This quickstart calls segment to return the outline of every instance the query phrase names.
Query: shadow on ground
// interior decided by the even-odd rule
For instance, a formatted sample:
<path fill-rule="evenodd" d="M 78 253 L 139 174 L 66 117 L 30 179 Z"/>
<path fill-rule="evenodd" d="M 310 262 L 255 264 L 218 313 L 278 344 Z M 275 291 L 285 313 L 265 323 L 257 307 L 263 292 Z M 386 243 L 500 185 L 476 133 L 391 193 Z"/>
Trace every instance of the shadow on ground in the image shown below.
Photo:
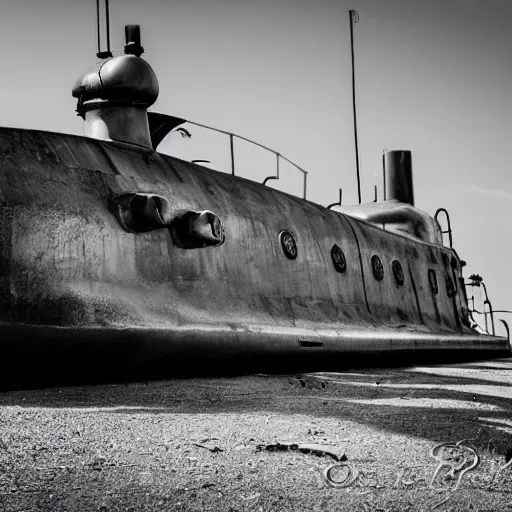
<path fill-rule="evenodd" d="M 18 407 L 25 412 L 47 409 L 56 412 L 66 410 L 87 413 L 125 414 L 132 415 L 236 414 L 249 413 L 310 416 L 320 425 L 323 418 L 337 419 L 367 425 L 377 430 L 420 438 L 436 442 L 453 442 L 465 439 L 481 450 L 492 450 L 505 457 L 512 447 L 512 359 L 495 362 L 460 364 L 451 366 L 373 369 L 326 373 L 314 373 L 289 376 L 269 375 L 223 378 L 180 379 L 154 382 L 59 388 L 27 391 L 13 391 L 0 395 L 0 407 Z"/>

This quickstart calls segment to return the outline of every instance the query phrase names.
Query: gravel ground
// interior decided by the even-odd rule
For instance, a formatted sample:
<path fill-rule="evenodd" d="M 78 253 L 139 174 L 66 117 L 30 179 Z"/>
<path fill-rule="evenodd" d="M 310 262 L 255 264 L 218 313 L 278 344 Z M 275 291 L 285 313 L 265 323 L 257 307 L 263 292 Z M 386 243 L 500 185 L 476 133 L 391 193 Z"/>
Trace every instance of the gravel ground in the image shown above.
<path fill-rule="evenodd" d="M 375 369 L 282 376 L 257 375 L 232 378 L 210 378 L 7 392 L 0 395 L 0 510 L 10 511 L 283 511 L 414 511 L 433 510 L 512 511 L 512 464 L 506 464 L 512 455 L 512 359 L 475 363 L 399 369 Z M 257 447 L 279 441 L 312 442 L 327 444 L 345 451 L 347 462 L 332 474 L 338 478 L 348 475 L 347 464 L 357 478 L 344 488 L 332 487 L 322 473 L 334 461 L 329 457 L 291 451 L 270 451 Z M 437 444 L 460 442 L 478 453 L 478 466 L 465 472 L 455 471 L 451 480 L 442 476 L 454 465 L 444 466 L 429 453 Z M 477 461 L 468 454 L 466 467 Z"/>

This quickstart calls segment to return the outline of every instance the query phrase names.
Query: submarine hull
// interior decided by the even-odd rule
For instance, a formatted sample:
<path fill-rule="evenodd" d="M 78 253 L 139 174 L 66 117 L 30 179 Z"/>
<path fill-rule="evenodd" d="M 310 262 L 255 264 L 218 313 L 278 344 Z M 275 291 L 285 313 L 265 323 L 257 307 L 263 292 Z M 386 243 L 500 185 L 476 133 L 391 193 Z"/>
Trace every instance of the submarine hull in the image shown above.
<path fill-rule="evenodd" d="M 99 328 L 73 328 L 9 325 L 1 325 L 0 335 L 4 345 L 3 356 L 9 363 L 9 371 L 0 376 L 0 387 L 5 388 L 65 384 L 75 384 L 198 376 L 235 375 L 251 372 L 272 372 L 325 371 L 359 367 L 446 363 L 510 357 L 510 349 L 507 339 L 481 335 L 437 335 L 387 330 L 367 330 L 359 328 L 321 332 L 282 328 L 213 329 L 203 326 L 192 326 L 176 330 L 137 328 L 103 329 Z"/>
<path fill-rule="evenodd" d="M 0 333 L 2 357 L 18 372 L 18 380 L 61 374 L 66 376 L 137 375 L 162 376 L 197 370 L 217 372 L 220 367 L 277 365 L 284 372 L 295 361 L 317 371 L 353 358 L 413 357 L 502 357 L 510 353 L 508 338 L 480 335 L 469 327 L 460 262 L 454 250 L 380 229 L 374 225 L 238 177 L 207 169 L 135 145 L 39 131 L 0 128 Z M 209 222 L 212 232 L 174 228 L 175 222 L 191 215 Z M 118 197 L 134 199 L 125 209 L 111 207 Z"/>

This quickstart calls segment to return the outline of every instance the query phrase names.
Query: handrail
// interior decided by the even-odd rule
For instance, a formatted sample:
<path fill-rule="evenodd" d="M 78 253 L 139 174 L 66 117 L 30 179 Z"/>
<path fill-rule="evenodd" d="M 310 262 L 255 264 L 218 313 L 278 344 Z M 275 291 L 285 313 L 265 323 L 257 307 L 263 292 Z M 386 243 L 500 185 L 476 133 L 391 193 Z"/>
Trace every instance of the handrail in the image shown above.
<path fill-rule="evenodd" d="M 449 237 L 450 249 L 453 249 L 452 231 L 451 227 L 450 218 L 448 212 L 445 208 L 439 208 L 436 212 L 434 216 L 434 218 L 439 225 L 440 225 L 439 221 L 437 220 L 438 216 L 440 213 L 444 213 L 446 218 L 447 224 L 447 230 L 442 231 L 442 227 L 441 229 L 441 233 L 444 234 L 448 234 Z"/>
<path fill-rule="evenodd" d="M 342 190 L 340 187 L 339 192 L 339 201 L 331 204 L 327 206 L 327 209 L 331 209 L 334 206 L 341 206 L 342 204 Z"/>
<path fill-rule="evenodd" d="M 506 330 L 508 342 L 511 350 L 512 352 L 512 346 L 510 338 L 510 330 L 508 324 L 505 320 L 501 319 L 500 320 L 503 324 Z"/>
<path fill-rule="evenodd" d="M 464 282 L 465 286 L 480 287 L 481 285 L 484 290 L 485 298 L 483 302 L 483 312 L 476 310 L 475 308 L 474 291 L 471 298 L 472 302 L 472 311 L 484 315 L 486 330 L 489 334 L 488 323 L 488 314 L 491 320 L 492 334 L 495 335 L 495 331 L 494 312 L 507 312 L 512 313 L 512 312 L 508 311 L 495 311 L 493 310 L 491 301 L 489 299 L 486 286 L 481 277 L 477 281 Z M 488 311 L 486 311 L 486 304 L 488 307 Z"/>
<path fill-rule="evenodd" d="M 495 329 L 493 312 L 492 305 L 488 297 L 487 290 L 484 282 L 482 281 L 481 283 L 483 287 L 486 299 L 485 299 L 484 303 L 484 307 L 485 309 L 485 304 L 487 304 L 489 309 L 490 319 L 491 317 L 491 323 L 493 335 L 495 335 Z"/>
<path fill-rule="evenodd" d="M 264 181 L 263 180 L 263 185 L 266 185 L 267 181 L 273 179 L 279 180 L 279 161 L 280 155 L 278 152 L 276 155 L 276 176 L 272 176 L 266 177 Z"/>
<path fill-rule="evenodd" d="M 292 161 L 274 150 L 264 145 L 239 135 L 206 125 L 188 120 L 187 123 L 200 127 L 230 136 L 231 167 L 232 175 L 235 175 L 234 143 L 234 137 L 259 147 L 274 154 L 277 160 L 277 175 L 268 177 L 265 179 L 264 184 L 270 179 L 279 179 L 279 159 L 281 158 L 293 166 L 302 173 L 304 178 L 303 187 L 303 198 L 306 199 L 307 193 L 307 176 L 308 172 Z"/>

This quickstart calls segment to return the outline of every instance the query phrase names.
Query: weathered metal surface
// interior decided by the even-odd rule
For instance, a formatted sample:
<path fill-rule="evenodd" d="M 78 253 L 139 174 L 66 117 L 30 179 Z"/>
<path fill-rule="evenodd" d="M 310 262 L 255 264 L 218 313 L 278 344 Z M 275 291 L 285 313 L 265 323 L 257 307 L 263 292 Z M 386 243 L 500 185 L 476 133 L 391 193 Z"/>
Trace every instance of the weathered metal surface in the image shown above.
<path fill-rule="evenodd" d="M 143 49 L 137 41 L 139 36 L 137 26 L 127 26 L 126 31 L 128 55 L 119 56 L 102 61 L 94 71 L 88 73 L 77 81 L 72 91 L 73 96 L 78 98 L 77 113 L 85 119 L 84 132 L 85 136 L 106 140 L 112 140 L 134 144 L 153 149 L 147 113 L 146 109 L 156 101 L 159 91 L 158 80 L 152 68 L 145 60 L 134 54 Z M 130 36 L 136 36 L 135 41 L 131 41 Z"/>
<path fill-rule="evenodd" d="M 144 106 L 122 105 L 113 105 L 112 102 L 98 101 L 90 101 L 83 105 L 82 110 L 85 116 L 84 131 L 84 136 L 105 140 L 111 140 L 139 145 L 151 149 L 152 145 L 146 109 Z"/>
<path fill-rule="evenodd" d="M 157 78 L 151 66 L 143 59 L 134 55 L 120 55 L 101 62 L 95 70 L 87 73 L 76 82 L 72 91 L 73 96 L 80 99 L 82 103 L 92 100 L 99 99 L 115 101 L 123 101 L 131 103 L 137 103 L 147 106 L 152 105 L 157 99 L 159 92 L 159 86 Z"/>
<path fill-rule="evenodd" d="M 166 358 L 176 367 L 186 358 L 267 358 L 307 353 L 310 358 L 332 354 L 419 350 L 478 350 L 504 353 L 510 348 L 506 339 L 478 335 L 461 322 L 461 289 L 453 298 L 446 295 L 445 275 L 461 271 L 451 250 L 389 233 L 367 223 L 258 184 L 126 144 L 44 132 L 0 128 L 0 337 L 9 353 L 45 358 L 72 358 L 76 363 L 116 361 L 127 368 L 146 362 Z M 175 243 L 168 225 L 145 232 L 126 232 L 109 206 L 115 196 L 136 193 L 166 199 L 165 219 L 175 219 L 188 212 L 213 211 L 222 224 L 226 240 L 220 245 L 187 249 Z M 294 260 L 284 254 L 280 235 L 285 230 L 293 234 L 298 249 Z M 334 267 L 331 249 L 336 244 L 344 253 L 347 271 L 341 273 Z M 384 265 L 384 278 L 378 282 L 372 275 L 371 256 L 379 255 Z M 404 286 L 397 285 L 392 272 L 392 261 L 399 260 L 404 271 Z M 436 296 L 430 291 L 428 269 L 436 271 L 440 290 Z"/>

